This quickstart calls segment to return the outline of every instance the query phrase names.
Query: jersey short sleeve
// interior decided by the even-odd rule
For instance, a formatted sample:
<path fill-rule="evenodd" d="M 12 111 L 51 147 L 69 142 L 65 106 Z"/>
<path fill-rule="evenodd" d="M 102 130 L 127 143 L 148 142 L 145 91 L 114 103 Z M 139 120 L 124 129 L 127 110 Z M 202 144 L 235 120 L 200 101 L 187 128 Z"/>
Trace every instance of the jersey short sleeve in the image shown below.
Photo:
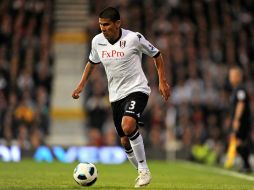
<path fill-rule="evenodd" d="M 238 90 L 236 95 L 238 100 L 240 101 L 244 101 L 246 97 L 246 92 L 243 90 Z"/>
<path fill-rule="evenodd" d="M 136 33 L 137 37 L 137 41 L 139 49 L 141 52 L 151 57 L 153 57 L 157 55 L 158 53 L 159 55 L 159 50 L 155 47 L 147 40 L 145 38 L 143 35 L 137 32 Z"/>
<path fill-rule="evenodd" d="M 89 61 L 93 64 L 99 64 L 100 62 L 100 61 L 97 50 L 96 49 L 96 41 L 94 38 L 92 41 L 90 54 L 89 57 Z"/>

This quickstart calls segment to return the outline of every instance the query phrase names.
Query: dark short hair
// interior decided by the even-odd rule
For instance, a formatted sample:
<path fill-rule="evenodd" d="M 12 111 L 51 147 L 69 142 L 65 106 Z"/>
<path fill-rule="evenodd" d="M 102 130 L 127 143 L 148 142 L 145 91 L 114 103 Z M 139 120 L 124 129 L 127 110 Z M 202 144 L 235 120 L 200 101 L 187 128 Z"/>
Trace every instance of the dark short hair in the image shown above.
<path fill-rule="evenodd" d="M 111 19 L 109 20 L 114 21 L 120 20 L 120 16 L 119 12 L 116 8 L 112 7 L 108 7 L 101 11 L 100 15 L 99 13 L 99 18 Z"/>

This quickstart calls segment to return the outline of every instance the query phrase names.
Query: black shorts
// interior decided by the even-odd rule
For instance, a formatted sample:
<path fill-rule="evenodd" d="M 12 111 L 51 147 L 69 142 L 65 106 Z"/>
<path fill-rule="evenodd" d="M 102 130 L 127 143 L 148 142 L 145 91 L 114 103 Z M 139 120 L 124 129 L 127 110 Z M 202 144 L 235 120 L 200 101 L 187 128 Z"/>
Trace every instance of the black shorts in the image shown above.
<path fill-rule="evenodd" d="M 241 124 L 237 133 L 236 134 L 237 138 L 241 139 L 242 141 L 246 140 L 250 137 L 251 129 L 249 126 L 251 125 L 249 124 Z"/>
<path fill-rule="evenodd" d="M 140 92 L 135 92 L 128 95 L 128 96 L 118 101 L 114 102 L 111 103 L 111 105 L 113 113 L 113 118 L 116 129 L 119 136 L 121 137 L 125 136 L 121 125 L 123 116 L 129 116 L 135 118 L 138 123 L 140 117 L 144 110 L 148 101 L 149 96 L 147 94 Z"/>

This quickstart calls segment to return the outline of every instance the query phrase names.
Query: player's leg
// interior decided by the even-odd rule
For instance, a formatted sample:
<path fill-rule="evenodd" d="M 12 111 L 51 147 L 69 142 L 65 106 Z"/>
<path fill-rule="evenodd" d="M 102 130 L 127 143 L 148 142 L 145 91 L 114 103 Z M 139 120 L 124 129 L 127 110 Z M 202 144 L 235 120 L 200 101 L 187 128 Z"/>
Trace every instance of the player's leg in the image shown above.
<path fill-rule="evenodd" d="M 243 166 L 241 170 L 242 172 L 246 172 L 247 173 L 251 172 L 251 166 L 249 160 L 250 152 L 249 147 L 247 141 L 240 141 L 239 145 L 237 147 L 237 151 L 238 153 L 241 157 L 243 162 Z"/>
<path fill-rule="evenodd" d="M 151 180 L 151 176 L 146 160 L 144 145 L 142 136 L 141 135 L 138 130 L 138 128 L 136 125 L 136 119 L 135 119 L 132 117 L 128 116 L 124 116 L 122 122 L 122 126 L 123 130 L 128 137 L 135 156 L 137 160 L 138 164 L 138 168 L 139 176 L 136 184 L 135 187 L 140 187 L 149 184 Z"/>
<path fill-rule="evenodd" d="M 134 154 L 128 138 L 124 133 L 121 126 L 121 123 L 124 111 L 124 107 L 122 107 L 124 100 L 125 99 L 118 101 L 111 104 L 113 114 L 113 118 L 115 126 L 117 133 L 120 138 L 121 145 L 122 145 L 125 150 L 127 157 L 130 162 L 134 167 L 136 169 L 138 168 L 138 164 Z"/>
<path fill-rule="evenodd" d="M 144 109 L 146 105 L 148 100 L 148 96 L 145 94 L 139 92 L 131 94 L 127 97 L 124 104 L 125 104 L 125 109 L 122 120 L 122 128 L 124 132 L 125 135 L 128 136 L 129 140 L 135 156 L 138 162 L 138 166 L 139 176 L 136 184 L 135 187 L 138 187 L 146 185 L 150 183 L 151 179 L 151 175 L 147 165 L 143 139 L 139 131 L 137 126 L 137 122 Z"/>
<path fill-rule="evenodd" d="M 128 116 L 124 116 L 122 120 L 122 127 L 125 134 L 126 135 L 128 136 L 129 140 L 130 143 L 135 155 L 138 162 L 138 168 L 139 170 L 148 169 L 148 167 L 146 161 L 145 151 L 144 148 L 143 139 L 141 135 L 138 130 L 138 128 L 136 125 L 136 119 L 132 117 Z"/>
<path fill-rule="evenodd" d="M 243 163 L 243 167 L 242 167 L 241 171 L 244 172 L 248 173 L 251 172 L 251 166 L 249 161 L 250 153 L 249 140 L 250 128 L 247 128 L 246 125 L 241 125 L 237 134 L 236 135 L 238 143 L 237 142 L 237 147 L 236 149 L 238 153 L 242 159 Z"/>
<path fill-rule="evenodd" d="M 120 137 L 121 143 L 125 150 L 127 157 L 130 162 L 134 167 L 136 169 L 138 169 L 138 163 L 133 151 L 133 150 L 130 144 L 129 140 L 127 136 L 122 136 L 124 137 Z"/>

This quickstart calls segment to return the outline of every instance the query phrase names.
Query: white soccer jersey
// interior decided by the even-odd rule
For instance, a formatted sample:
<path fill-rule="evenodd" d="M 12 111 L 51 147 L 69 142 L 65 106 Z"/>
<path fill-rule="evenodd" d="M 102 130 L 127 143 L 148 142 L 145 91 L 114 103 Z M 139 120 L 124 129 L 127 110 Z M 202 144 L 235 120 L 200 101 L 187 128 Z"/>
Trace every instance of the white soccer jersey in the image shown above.
<path fill-rule="evenodd" d="M 109 43 L 102 33 L 95 36 L 92 41 L 92 48 L 89 57 L 89 61 L 94 64 L 98 63 L 102 63 L 105 69 L 108 81 L 109 98 L 110 102 L 114 102 L 123 98 L 127 96 L 131 93 L 139 91 L 145 93 L 149 95 L 151 91 L 144 73 L 141 66 L 142 53 L 152 57 L 159 53 L 159 50 L 156 48 L 139 33 L 138 33 L 123 29 L 121 29 L 121 36 L 118 41 L 113 44 Z"/>

